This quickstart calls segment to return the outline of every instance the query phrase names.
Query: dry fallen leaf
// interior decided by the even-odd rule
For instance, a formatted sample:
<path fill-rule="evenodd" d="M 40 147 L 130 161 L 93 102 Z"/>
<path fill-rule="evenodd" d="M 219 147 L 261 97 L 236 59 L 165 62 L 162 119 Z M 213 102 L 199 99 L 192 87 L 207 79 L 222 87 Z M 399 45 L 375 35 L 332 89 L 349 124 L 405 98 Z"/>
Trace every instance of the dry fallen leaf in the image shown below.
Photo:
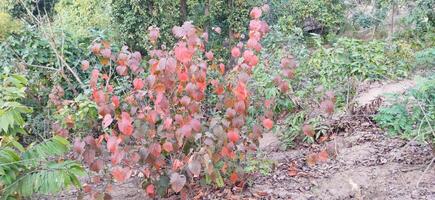
<path fill-rule="evenodd" d="M 317 154 L 311 154 L 306 157 L 306 161 L 309 166 L 314 166 L 317 162 Z"/>
<path fill-rule="evenodd" d="M 327 151 L 325 150 L 321 150 L 323 151 L 319 152 L 317 158 L 318 156 L 318 161 L 322 161 L 323 162 L 328 160 L 329 155 Z"/>
<path fill-rule="evenodd" d="M 288 170 L 288 175 L 291 176 L 296 176 L 298 174 L 298 170 L 297 167 L 296 167 L 294 162 L 292 162 L 289 167 Z"/>

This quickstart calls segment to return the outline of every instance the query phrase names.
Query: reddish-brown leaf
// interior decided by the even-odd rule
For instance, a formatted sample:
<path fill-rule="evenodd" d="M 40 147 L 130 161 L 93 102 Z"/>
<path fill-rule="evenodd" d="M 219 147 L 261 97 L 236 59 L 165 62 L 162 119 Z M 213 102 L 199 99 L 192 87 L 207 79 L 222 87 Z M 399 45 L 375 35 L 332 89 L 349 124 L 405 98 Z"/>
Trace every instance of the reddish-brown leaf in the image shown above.
<path fill-rule="evenodd" d="M 329 155 L 327 151 L 326 150 L 322 150 L 322 151 L 318 153 L 318 161 L 322 161 L 323 162 L 328 160 Z"/>
<path fill-rule="evenodd" d="M 303 124 L 302 130 L 305 135 L 310 137 L 314 137 L 315 133 L 313 129 L 310 125 L 306 124 L 304 126 Z"/>
<path fill-rule="evenodd" d="M 149 150 L 151 155 L 157 158 L 158 157 L 160 156 L 161 152 L 161 145 L 158 143 L 154 143 L 149 146 Z"/>
<path fill-rule="evenodd" d="M 97 159 L 99 160 L 96 160 L 91 164 L 90 169 L 93 171 L 98 172 L 102 169 L 104 164 L 103 160 Z"/>
<path fill-rule="evenodd" d="M 94 149 L 86 149 L 83 154 L 83 158 L 86 164 L 87 163 L 89 165 L 94 162 L 96 152 L 95 151 Z"/>
<path fill-rule="evenodd" d="M 75 138 L 73 146 L 74 153 L 75 152 L 79 154 L 80 154 L 84 151 L 85 143 L 86 142 L 81 141 L 80 138 Z"/>
<path fill-rule="evenodd" d="M 126 112 L 122 112 L 121 116 L 121 120 L 119 121 L 118 122 L 118 127 L 121 132 L 122 133 L 128 136 L 131 136 L 133 132 L 133 125 L 131 124 L 132 122 L 130 115 Z"/>
<path fill-rule="evenodd" d="M 114 135 L 112 135 L 107 138 L 107 148 L 109 152 L 113 153 L 118 150 L 118 145 L 119 145 L 121 141 L 122 140 Z"/>
<path fill-rule="evenodd" d="M 306 157 L 306 161 L 309 166 L 314 166 L 317 162 L 317 154 L 311 154 Z"/>
<path fill-rule="evenodd" d="M 112 175 L 115 180 L 119 182 L 123 182 L 128 179 L 131 175 L 131 169 L 128 167 L 123 168 L 118 166 L 119 167 L 115 167 L 112 171 Z"/>
<path fill-rule="evenodd" d="M 122 160 L 123 159 L 125 154 L 124 151 L 120 150 L 119 150 L 115 151 L 115 152 L 111 154 L 111 161 L 113 165 L 119 164 Z"/>

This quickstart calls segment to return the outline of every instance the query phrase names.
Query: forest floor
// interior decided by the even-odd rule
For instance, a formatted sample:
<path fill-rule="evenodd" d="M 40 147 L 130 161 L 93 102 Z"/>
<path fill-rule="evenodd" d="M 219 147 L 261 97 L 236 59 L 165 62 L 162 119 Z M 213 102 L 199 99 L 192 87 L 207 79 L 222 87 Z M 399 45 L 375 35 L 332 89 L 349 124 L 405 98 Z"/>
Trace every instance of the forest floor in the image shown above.
<path fill-rule="evenodd" d="M 292 199 L 297 200 L 314 199 L 326 199 L 330 200 L 341 199 L 393 199 L 397 200 L 406 199 L 435 199 L 435 163 L 429 165 L 434 158 L 430 147 L 421 143 L 389 137 L 371 121 L 369 115 L 374 113 L 383 101 L 378 101 L 385 93 L 401 93 L 416 83 L 407 80 L 398 82 L 385 84 L 372 84 L 368 87 L 360 89 L 357 101 L 359 105 L 358 115 L 344 115 L 337 120 L 337 132 L 329 136 L 328 140 L 320 144 L 311 144 L 299 145 L 294 150 L 280 151 L 278 137 L 272 133 L 266 134 L 261 143 L 262 151 L 266 153 L 268 159 L 275 163 L 272 172 L 266 175 L 258 174 L 252 175 L 244 185 L 244 188 L 226 188 L 215 190 L 194 189 L 195 199 Z M 138 178 L 133 178 L 129 182 L 118 185 L 113 185 L 112 199 L 147 199 Z M 329 154 L 328 160 L 311 165 L 306 161 L 307 156 L 322 149 L 326 149 Z M 55 199 L 89 199 L 85 196 L 80 198 L 73 190 Z M 174 197 L 168 199 L 178 199 Z"/>

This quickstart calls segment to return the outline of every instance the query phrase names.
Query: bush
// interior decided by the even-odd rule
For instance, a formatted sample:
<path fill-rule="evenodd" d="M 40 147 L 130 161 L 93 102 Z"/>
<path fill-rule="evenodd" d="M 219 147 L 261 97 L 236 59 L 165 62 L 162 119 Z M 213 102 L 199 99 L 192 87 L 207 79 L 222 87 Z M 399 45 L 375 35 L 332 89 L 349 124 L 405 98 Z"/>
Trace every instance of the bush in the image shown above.
<path fill-rule="evenodd" d="M 394 96 L 388 101 L 389 105 L 382 107 L 374 118 L 381 128 L 385 129 L 390 135 L 423 142 L 424 141 L 434 144 L 435 140 L 435 136 L 433 130 L 435 123 L 435 77 L 432 77 L 420 79 L 416 87 L 407 91 L 405 95 L 399 96 Z"/>
<path fill-rule="evenodd" d="M 4 41 L 10 34 L 18 32 L 21 28 L 21 23 L 18 21 L 12 18 L 8 13 L 4 12 L 0 12 L 0 27 L 2 27 L 0 30 L 0 42 Z"/>
<path fill-rule="evenodd" d="M 70 144 L 66 139 L 58 136 L 53 137 L 40 143 L 33 142 L 25 149 L 17 140 L 18 136 L 17 133 L 24 133 L 24 127 L 25 123 L 23 115 L 31 112 L 32 109 L 23 105 L 20 102 L 25 96 L 27 81 L 24 77 L 16 74 L 1 74 L 2 85 L 0 85 L 0 154 L 0 179 L 1 199 L 20 199 L 24 197 L 28 197 L 35 193 L 50 194 L 56 193 L 71 185 L 81 187 L 78 177 L 84 175 L 83 168 L 77 162 L 70 160 L 64 160 L 63 155 L 69 151 Z"/>
<path fill-rule="evenodd" d="M 2 85 L 0 85 L 0 93 L 1 97 L 0 102 L 0 136 L 9 135 L 16 136 L 18 133 L 25 134 L 23 127 L 25 122 L 23 116 L 24 115 L 30 113 L 32 110 L 19 102 L 25 97 L 25 92 L 27 83 L 27 79 L 20 75 L 16 74 L 8 75 L 10 74 L 1 74 L 0 79 L 2 81 Z"/>
<path fill-rule="evenodd" d="M 255 152 L 262 130 L 273 128 L 273 113 L 265 107 L 264 114 L 252 119 L 255 123 L 248 123 L 248 111 L 254 106 L 264 106 L 258 102 L 251 102 L 249 87 L 250 74 L 259 61 L 256 54 L 261 48 L 259 41 L 267 32 L 267 24 L 259 19 L 262 10 L 254 8 L 251 15 L 249 42 L 233 48 L 232 53 L 235 60 L 235 67 L 229 74 L 234 75 L 224 81 L 222 75 L 225 71 L 225 65 L 216 62 L 212 52 L 204 49 L 204 37 L 191 23 L 186 22 L 180 27 L 174 27 L 173 32 L 178 41 L 171 50 L 154 47 L 150 51 L 150 58 L 144 68 L 141 53 L 129 51 L 126 46 L 117 51 L 107 41 L 99 40 L 91 45 L 91 50 L 95 56 L 88 61 L 83 61 L 82 66 L 85 71 L 92 70 L 89 83 L 92 94 L 90 98 L 97 106 L 100 122 L 89 132 L 96 133 L 83 138 L 76 138 L 74 144 L 76 156 L 95 172 L 100 172 L 110 158 L 112 165 L 109 169 L 114 180 L 121 182 L 129 178 L 133 169 L 141 171 L 144 177 L 142 186 L 150 197 L 164 196 L 172 192 L 187 195 L 188 188 L 199 181 L 221 187 L 227 184 L 234 184 L 243 179 L 244 162 L 248 155 Z M 156 44 L 160 31 L 155 27 L 150 29 L 149 36 L 151 44 Z M 61 90 L 55 90 L 50 97 L 57 101 L 62 98 Z M 65 121 L 70 129 L 78 124 Z M 95 189 L 92 194 L 97 195 Z"/>
<path fill-rule="evenodd" d="M 95 36 L 92 32 L 99 31 L 103 31 L 108 35 L 112 34 L 113 27 L 111 27 L 111 6 L 108 2 L 100 0 L 61 0 L 55 4 L 55 13 L 54 25 L 59 29 L 65 31 L 71 35 L 75 39 L 89 38 Z"/>
<path fill-rule="evenodd" d="M 341 24 L 343 24 L 345 20 L 345 8 L 344 1 L 340 0 L 316 1 L 318 0 L 308 0 L 290 1 L 283 0 L 279 1 L 271 1 L 271 7 L 274 11 L 274 16 L 270 18 L 277 20 L 281 27 L 290 27 L 294 26 L 302 29 L 306 32 L 313 32 L 322 33 L 335 32 L 339 30 Z"/>
<path fill-rule="evenodd" d="M 216 58 L 222 58 L 227 59 L 229 54 L 228 48 L 230 47 L 231 37 L 240 37 L 240 35 L 247 32 L 245 25 L 249 20 L 249 9 L 260 2 L 259 0 L 239 1 L 225 1 L 221 0 L 207 1 L 198 1 L 186 0 L 187 11 L 184 17 L 179 1 L 166 0 L 154 1 L 148 1 L 142 0 L 138 1 L 126 0 L 114 0 L 112 3 L 112 18 L 117 28 L 120 41 L 133 49 L 138 49 L 142 54 L 147 54 L 146 49 L 148 49 L 151 45 L 145 33 L 149 27 L 154 26 L 159 27 L 161 33 L 159 43 L 170 47 L 177 41 L 172 35 L 172 27 L 182 24 L 184 21 L 189 20 L 198 27 L 199 31 L 207 32 L 209 39 L 206 45 L 207 49 L 213 48 Z"/>

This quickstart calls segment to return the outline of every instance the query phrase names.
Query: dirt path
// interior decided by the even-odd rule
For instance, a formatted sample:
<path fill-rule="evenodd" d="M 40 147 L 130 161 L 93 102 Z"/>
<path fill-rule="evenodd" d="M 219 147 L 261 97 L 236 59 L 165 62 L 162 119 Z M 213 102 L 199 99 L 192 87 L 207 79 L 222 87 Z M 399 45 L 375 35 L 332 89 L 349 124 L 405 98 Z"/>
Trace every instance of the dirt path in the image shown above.
<path fill-rule="evenodd" d="M 435 199 L 435 165 L 423 173 L 432 158 L 431 149 L 427 146 L 398 139 L 393 139 L 386 136 L 380 130 L 367 123 L 353 132 L 340 134 L 324 145 L 315 145 L 308 148 L 289 151 L 271 153 L 271 158 L 278 162 L 277 169 L 268 176 L 256 176 L 250 189 L 242 196 L 251 198 L 274 199 L 401 199 Z M 323 147 L 327 147 L 332 146 L 338 151 L 337 156 L 324 163 L 320 163 L 312 167 L 308 166 L 305 160 L 307 155 Z M 297 174 L 293 176 L 295 171 L 290 166 L 297 166 Z"/>

